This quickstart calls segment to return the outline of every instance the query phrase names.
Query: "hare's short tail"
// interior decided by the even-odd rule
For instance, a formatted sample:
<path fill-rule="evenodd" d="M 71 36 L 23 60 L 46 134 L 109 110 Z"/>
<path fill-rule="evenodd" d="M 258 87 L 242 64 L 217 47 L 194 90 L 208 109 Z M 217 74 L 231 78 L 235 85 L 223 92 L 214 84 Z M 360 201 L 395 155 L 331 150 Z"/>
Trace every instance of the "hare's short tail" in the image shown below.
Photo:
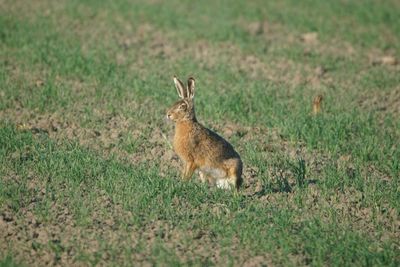
<path fill-rule="evenodd" d="M 240 158 L 235 158 L 230 160 L 228 170 L 228 179 L 227 179 L 230 185 L 232 185 L 237 191 L 240 188 L 243 182 L 242 176 L 242 172 L 243 166 L 242 162 Z"/>

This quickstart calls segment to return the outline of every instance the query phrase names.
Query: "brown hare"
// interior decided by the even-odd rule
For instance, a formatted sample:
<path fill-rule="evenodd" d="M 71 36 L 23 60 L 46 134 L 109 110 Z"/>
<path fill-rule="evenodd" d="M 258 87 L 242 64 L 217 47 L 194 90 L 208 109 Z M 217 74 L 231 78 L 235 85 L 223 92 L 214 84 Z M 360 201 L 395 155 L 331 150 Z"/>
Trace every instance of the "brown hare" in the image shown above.
<path fill-rule="evenodd" d="M 185 180 L 189 180 L 192 176 L 195 170 L 198 169 L 201 181 L 217 185 L 217 187 L 225 189 L 234 188 L 238 190 L 242 183 L 242 162 L 240 156 L 234 149 L 230 143 L 214 132 L 208 129 L 198 122 L 195 115 L 194 103 L 195 85 L 195 80 L 191 77 L 189 78 L 186 86 L 174 75 L 174 81 L 176 89 L 181 100 L 177 101 L 167 112 L 167 117 L 175 122 L 175 134 L 173 142 L 173 146 L 175 151 L 183 162 L 184 166 L 181 177 Z"/>

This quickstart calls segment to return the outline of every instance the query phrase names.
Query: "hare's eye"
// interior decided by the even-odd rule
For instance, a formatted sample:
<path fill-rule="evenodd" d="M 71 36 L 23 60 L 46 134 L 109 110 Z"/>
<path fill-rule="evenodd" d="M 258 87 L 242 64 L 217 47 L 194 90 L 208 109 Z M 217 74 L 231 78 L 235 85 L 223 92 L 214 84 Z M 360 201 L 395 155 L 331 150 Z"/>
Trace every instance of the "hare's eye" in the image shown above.
<path fill-rule="evenodd" d="M 185 104 L 181 104 L 179 107 L 179 109 L 183 110 L 186 109 L 186 105 Z"/>

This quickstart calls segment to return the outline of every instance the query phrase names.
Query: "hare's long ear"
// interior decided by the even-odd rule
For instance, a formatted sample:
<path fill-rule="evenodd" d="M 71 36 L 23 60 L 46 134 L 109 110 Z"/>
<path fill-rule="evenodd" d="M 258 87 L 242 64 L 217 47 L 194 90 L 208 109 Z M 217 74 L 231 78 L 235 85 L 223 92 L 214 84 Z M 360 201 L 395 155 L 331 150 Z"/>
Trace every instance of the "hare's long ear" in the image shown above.
<path fill-rule="evenodd" d="M 192 77 L 191 76 L 188 80 L 187 90 L 188 92 L 188 98 L 192 99 L 194 98 L 195 90 L 195 79 Z"/>
<path fill-rule="evenodd" d="M 183 98 L 187 98 L 187 91 L 185 90 L 184 85 L 175 75 L 174 78 L 173 78 L 176 89 L 178 94 L 180 98 L 185 99 Z"/>

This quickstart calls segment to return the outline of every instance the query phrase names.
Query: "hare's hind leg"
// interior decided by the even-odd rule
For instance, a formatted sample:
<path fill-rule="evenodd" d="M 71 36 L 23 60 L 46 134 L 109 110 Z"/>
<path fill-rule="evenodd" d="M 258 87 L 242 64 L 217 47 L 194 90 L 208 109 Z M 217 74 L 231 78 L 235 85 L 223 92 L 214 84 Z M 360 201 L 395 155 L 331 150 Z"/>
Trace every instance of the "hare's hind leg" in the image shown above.
<path fill-rule="evenodd" d="M 242 183 L 241 173 L 237 168 L 233 167 L 228 169 L 225 177 L 217 179 L 216 182 L 217 187 L 223 189 L 231 189 L 235 188 L 238 191 L 239 188 Z"/>
<path fill-rule="evenodd" d="M 228 178 L 227 180 L 231 186 L 232 186 L 238 191 L 243 182 L 242 177 L 242 163 L 240 159 L 233 159 L 228 169 Z"/>
<path fill-rule="evenodd" d="M 236 174 L 232 174 L 234 175 L 231 175 L 225 180 L 228 185 L 229 183 L 229 188 L 234 188 L 238 191 L 242 183 L 242 178 Z"/>

